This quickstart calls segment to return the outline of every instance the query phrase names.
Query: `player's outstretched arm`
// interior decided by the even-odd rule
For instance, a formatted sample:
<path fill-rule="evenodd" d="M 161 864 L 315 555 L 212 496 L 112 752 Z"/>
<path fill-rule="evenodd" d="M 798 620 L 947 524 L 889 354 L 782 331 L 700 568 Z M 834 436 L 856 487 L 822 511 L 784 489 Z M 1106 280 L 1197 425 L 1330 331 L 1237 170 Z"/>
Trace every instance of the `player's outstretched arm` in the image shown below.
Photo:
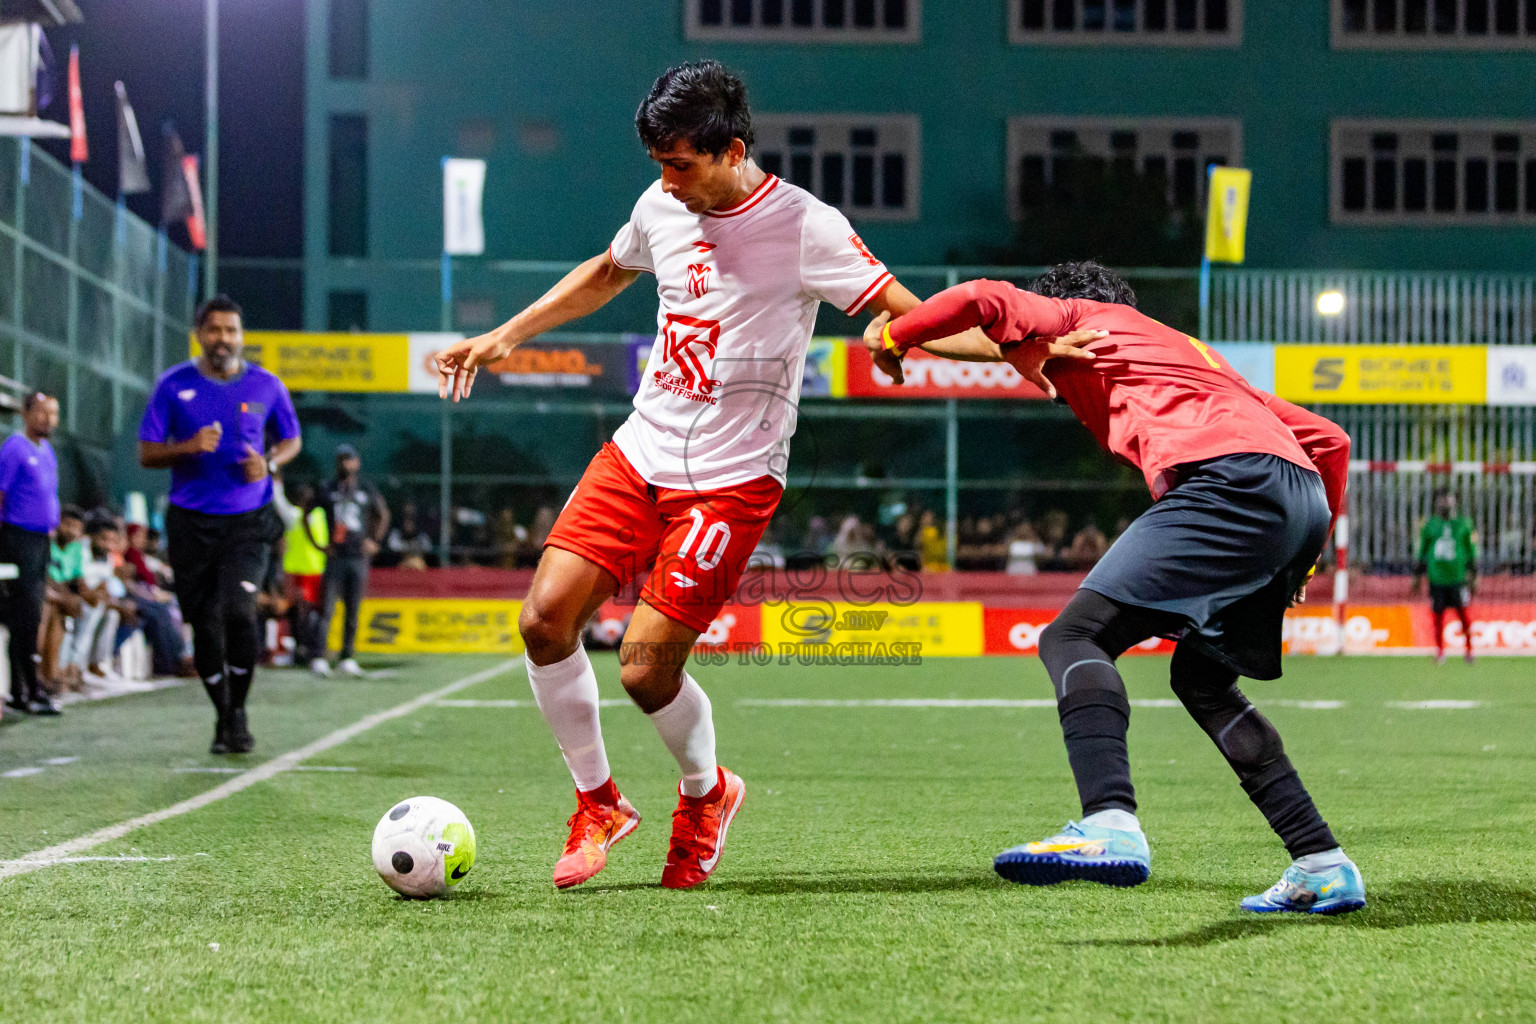
<path fill-rule="evenodd" d="M 1107 332 L 1075 330 L 1065 303 L 1024 292 L 1004 282 L 976 281 L 950 288 L 915 306 L 901 299 L 916 300 L 895 282 L 887 291 L 901 290 L 883 303 L 883 310 L 865 330 L 864 340 L 877 365 L 900 383 L 900 359 L 905 350 L 919 346 L 934 354 L 970 361 L 1008 361 L 1049 397 L 1056 397 L 1055 388 L 1043 374 L 1044 364 L 1052 358 L 1094 359 L 1084 346 L 1107 337 Z M 1004 344 L 1025 341 L 1005 352 Z"/>
<path fill-rule="evenodd" d="M 479 368 L 502 358 L 525 341 L 596 311 L 629 286 L 641 272 L 618 267 L 606 252 L 582 263 L 536 301 L 499 328 L 480 336 L 465 339 L 438 353 L 435 358 L 440 377 L 439 397 L 456 401 L 467 398 Z"/>

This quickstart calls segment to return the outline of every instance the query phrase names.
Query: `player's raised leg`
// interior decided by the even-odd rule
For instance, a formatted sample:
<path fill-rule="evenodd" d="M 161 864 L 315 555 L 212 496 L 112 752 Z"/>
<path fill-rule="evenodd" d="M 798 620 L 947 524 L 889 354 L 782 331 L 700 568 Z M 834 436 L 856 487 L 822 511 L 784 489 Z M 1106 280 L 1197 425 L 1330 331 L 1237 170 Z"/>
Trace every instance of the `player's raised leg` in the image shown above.
<path fill-rule="evenodd" d="M 1170 665 L 1172 690 L 1202 729 L 1206 731 L 1238 777 L 1242 787 L 1282 841 L 1294 861 L 1278 884 L 1265 893 L 1242 901 L 1243 908 L 1260 912 L 1289 910 L 1313 913 L 1343 913 L 1365 906 L 1364 881 L 1358 869 L 1343 852 L 1300 779 L 1273 724 L 1236 688 L 1237 673 L 1207 656 L 1190 643 L 1179 644 Z"/>
<path fill-rule="evenodd" d="M 1126 739 L 1131 705 L 1114 662 L 1128 647 L 1177 623 L 1170 616 L 1121 604 L 1089 590 L 1080 589 L 1059 617 L 1040 634 L 1040 655 L 1053 682 L 1070 765 L 1079 791 L 1083 817 L 1052 837 L 1006 850 L 994 860 L 995 870 L 1008 880 L 1041 886 L 1080 878 L 1117 886 L 1135 886 L 1150 875 L 1150 850 L 1137 818 Z"/>
<path fill-rule="evenodd" d="M 597 608 L 619 588 L 613 573 L 571 551 L 550 547 L 545 549 L 518 623 L 525 645 L 528 677 L 537 705 L 555 736 L 576 786 L 578 807 L 568 823 L 571 831 L 554 873 L 555 886 L 565 888 L 588 880 L 606 865 L 607 851 L 639 824 L 639 816 L 619 792 L 612 779 L 600 727 L 597 678 L 579 636 L 582 628 Z"/>

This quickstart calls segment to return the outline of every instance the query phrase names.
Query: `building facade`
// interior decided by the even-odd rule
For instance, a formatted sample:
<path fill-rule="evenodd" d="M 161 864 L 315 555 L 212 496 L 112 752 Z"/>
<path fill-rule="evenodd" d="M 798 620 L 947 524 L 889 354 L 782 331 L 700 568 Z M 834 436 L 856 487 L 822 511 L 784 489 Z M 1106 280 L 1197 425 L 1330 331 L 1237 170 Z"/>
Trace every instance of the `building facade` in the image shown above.
<path fill-rule="evenodd" d="M 714 56 L 742 74 L 752 94 L 760 163 L 844 209 L 871 248 L 893 266 L 973 260 L 1024 230 L 1069 160 L 1086 158 L 1156 176 L 1178 208 L 1198 203 L 1208 162 L 1241 164 L 1254 170 L 1248 264 L 1268 268 L 1529 271 L 1536 253 L 1536 0 L 907 0 L 654 0 L 596 8 L 515 1 L 445 0 L 430 7 L 404 0 L 312 0 L 308 15 L 306 149 L 305 320 L 309 328 L 423 329 L 440 324 L 441 157 L 485 158 L 487 255 L 457 267 L 451 326 L 474 331 L 501 321 L 548 284 L 552 274 L 494 272 L 495 260 L 575 261 L 602 251 L 656 171 L 632 131 L 633 111 L 660 70 L 683 61 Z M 653 312 L 647 296 L 633 295 L 595 328 L 646 330 Z"/>

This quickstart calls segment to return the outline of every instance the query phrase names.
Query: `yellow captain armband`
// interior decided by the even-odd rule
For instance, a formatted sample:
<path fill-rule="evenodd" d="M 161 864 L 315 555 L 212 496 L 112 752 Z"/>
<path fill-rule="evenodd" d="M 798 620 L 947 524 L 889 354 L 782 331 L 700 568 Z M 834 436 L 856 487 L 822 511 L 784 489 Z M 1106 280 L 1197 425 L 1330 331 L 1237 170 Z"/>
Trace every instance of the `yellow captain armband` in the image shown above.
<path fill-rule="evenodd" d="M 881 335 L 883 342 L 883 347 L 887 350 L 898 350 L 898 346 L 890 332 L 890 325 L 888 323 L 882 327 Z"/>

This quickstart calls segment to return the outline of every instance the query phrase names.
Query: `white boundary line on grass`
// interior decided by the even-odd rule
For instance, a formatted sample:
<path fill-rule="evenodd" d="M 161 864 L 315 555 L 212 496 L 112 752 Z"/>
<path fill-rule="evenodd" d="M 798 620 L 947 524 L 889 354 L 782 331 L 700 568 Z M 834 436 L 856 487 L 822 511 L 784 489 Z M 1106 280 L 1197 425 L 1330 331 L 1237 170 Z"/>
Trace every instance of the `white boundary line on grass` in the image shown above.
<path fill-rule="evenodd" d="M 69 861 L 84 851 L 122 837 L 135 830 L 197 810 L 292 769 L 313 756 L 344 743 L 385 722 L 408 715 L 444 697 L 502 674 L 524 663 L 521 657 L 507 660 L 383 711 L 375 713 L 249 770 L 212 789 L 168 807 L 109 826 L 80 837 L 0 863 L 0 880 Z"/>

